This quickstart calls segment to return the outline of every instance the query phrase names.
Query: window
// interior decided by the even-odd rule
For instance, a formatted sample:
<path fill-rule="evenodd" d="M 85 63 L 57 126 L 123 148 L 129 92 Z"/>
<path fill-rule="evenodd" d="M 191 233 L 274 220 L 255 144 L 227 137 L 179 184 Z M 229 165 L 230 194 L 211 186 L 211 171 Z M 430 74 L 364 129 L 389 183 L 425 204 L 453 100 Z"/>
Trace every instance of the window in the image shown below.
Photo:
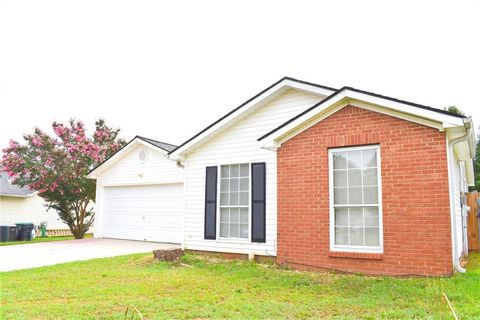
<path fill-rule="evenodd" d="M 334 149 L 329 150 L 330 176 L 330 196 L 331 202 L 330 227 L 330 234 L 331 250 L 378 252 L 382 251 L 381 194 L 379 146 L 367 146 L 350 148 Z"/>
<path fill-rule="evenodd" d="M 231 165 L 221 165 L 220 170 L 220 238 L 232 238 L 249 239 L 249 217 L 250 173 L 250 168 L 249 164 L 235 164 Z"/>

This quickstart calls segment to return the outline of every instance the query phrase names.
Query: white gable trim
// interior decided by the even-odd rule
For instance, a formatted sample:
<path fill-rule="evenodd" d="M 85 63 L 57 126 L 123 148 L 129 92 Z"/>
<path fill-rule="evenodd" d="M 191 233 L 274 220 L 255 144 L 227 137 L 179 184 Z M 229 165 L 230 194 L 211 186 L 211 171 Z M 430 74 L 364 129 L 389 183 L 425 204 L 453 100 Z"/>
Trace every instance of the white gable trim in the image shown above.
<path fill-rule="evenodd" d="M 120 159 L 126 154 L 133 148 L 138 145 L 142 145 L 148 148 L 159 152 L 165 156 L 165 158 L 168 158 L 168 153 L 167 151 L 156 146 L 143 140 L 138 137 L 135 137 L 126 145 L 112 156 L 106 160 L 90 172 L 88 173 L 87 178 L 92 179 L 97 179 L 104 171 L 110 167 Z"/>
<path fill-rule="evenodd" d="M 259 139 L 263 143 L 262 147 L 271 150 L 275 150 L 284 142 L 314 125 L 346 106 L 350 104 L 372 111 L 381 113 L 435 128 L 441 131 L 445 130 L 446 128 L 463 127 L 463 122 L 462 118 L 412 106 L 404 103 L 346 89 L 342 90 L 330 96 L 314 108 L 290 122 Z"/>
<path fill-rule="evenodd" d="M 174 160 L 184 160 L 185 156 L 192 148 L 205 139 L 209 137 L 218 130 L 223 129 L 240 116 L 264 102 L 269 100 L 279 95 L 287 89 L 291 88 L 319 95 L 325 97 L 330 95 L 336 91 L 330 88 L 320 86 L 289 78 L 284 78 L 282 79 L 243 104 L 226 116 L 222 118 L 209 127 L 208 127 L 188 141 L 170 153 L 170 158 Z"/>

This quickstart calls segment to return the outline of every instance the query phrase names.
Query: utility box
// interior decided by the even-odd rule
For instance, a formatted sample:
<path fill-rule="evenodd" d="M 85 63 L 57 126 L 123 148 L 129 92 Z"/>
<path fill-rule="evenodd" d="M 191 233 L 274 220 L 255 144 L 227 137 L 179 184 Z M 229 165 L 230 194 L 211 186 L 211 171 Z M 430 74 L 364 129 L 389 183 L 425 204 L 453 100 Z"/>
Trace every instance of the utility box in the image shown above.
<path fill-rule="evenodd" d="M 15 226 L 0 226 L 0 242 L 16 241 L 17 239 L 17 227 Z"/>

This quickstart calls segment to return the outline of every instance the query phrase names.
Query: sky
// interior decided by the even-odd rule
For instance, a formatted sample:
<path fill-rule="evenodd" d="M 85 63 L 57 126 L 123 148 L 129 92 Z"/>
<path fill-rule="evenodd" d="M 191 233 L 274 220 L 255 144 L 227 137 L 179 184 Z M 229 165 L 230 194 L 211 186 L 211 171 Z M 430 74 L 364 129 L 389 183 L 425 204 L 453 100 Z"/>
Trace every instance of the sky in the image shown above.
<path fill-rule="evenodd" d="M 0 0 L 0 148 L 6 147 L 10 138 L 22 142 L 22 134 L 32 132 L 35 126 L 49 131 L 52 121 L 82 120 L 91 130 L 96 119 L 103 118 L 111 125 L 121 129 L 121 136 L 126 139 L 139 135 L 174 144 L 179 144 L 285 75 L 333 87 L 350 86 L 438 108 L 455 105 L 473 117 L 476 128 L 480 125 L 480 22 L 480 1 L 232 1 L 88 1 L 8 1 Z"/>

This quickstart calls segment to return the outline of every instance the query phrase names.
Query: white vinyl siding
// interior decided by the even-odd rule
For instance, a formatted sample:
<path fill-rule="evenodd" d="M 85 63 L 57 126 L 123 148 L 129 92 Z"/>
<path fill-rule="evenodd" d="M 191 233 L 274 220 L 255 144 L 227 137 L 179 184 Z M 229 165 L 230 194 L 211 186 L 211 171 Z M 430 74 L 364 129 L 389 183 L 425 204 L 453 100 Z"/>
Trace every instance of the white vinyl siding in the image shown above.
<path fill-rule="evenodd" d="M 112 204 L 105 201 L 111 201 L 106 194 L 105 189 L 113 187 L 131 187 L 134 193 L 139 188 L 144 188 L 148 193 L 148 186 L 169 185 L 176 185 L 183 183 L 184 176 L 184 172 L 182 168 L 176 165 L 175 161 L 169 160 L 166 154 L 153 148 L 147 147 L 141 144 L 133 145 L 129 150 L 103 171 L 98 174 L 96 196 L 95 211 L 96 213 L 94 225 L 95 231 L 93 236 L 98 237 L 112 236 L 111 230 L 107 230 L 108 226 L 104 216 L 104 211 L 111 209 Z M 182 222 L 183 220 L 183 200 L 178 197 L 177 191 L 175 191 L 172 196 L 179 201 L 179 205 L 182 210 Z M 139 158 L 141 152 L 146 150 L 147 153 L 145 161 Z M 183 238 L 183 224 L 180 236 Z M 126 192 L 124 196 L 128 196 L 128 192 Z M 166 187 L 163 192 L 168 191 Z"/>
<path fill-rule="evenodd" d="M 247 115 L 227 129 L 219 132 L 204 144 L 188 154 L 184 163 L 186 176 L 185 185 L 185 249 L 240 253 L 253 253 L 261 255 L 276 255 L 277 209 L 277 176 L 276 153 L 262 148 L 258 138 L 321 100 L 321 96 L 290 89 Z M 205 166 L 220 166 L 226 164 L 247 163 L 266 162 L 266 243 L 255 243 L 248 241 L 231 240 L 218 238 L 220 231 L 217 227 L 217 240 L 204 240 Z"/>
<path fill-rule="evenodd" d="M 167 156 L 154 149 L 148 148 L 142 145 L 138 145 L 132 147 L 128 152 L 118 159 L 110 166 L 99 174 L 100 176 L 98 180 L 104 185 L 137 184 L 179 183 L 183 181 L 184 176 L 183 169 L 177 166 L 175 161 L 167 159 Z M 147 157 L 145 161 L 139 160 L 139 152 L 147 150 Z"/>
<path fill-rule="evenodd" d="M 68 229 L 68 226 L 61 221 L 56 210 L 47 210 L 45 207 L 45 201 L 40 197 L 34 194 L 33 196 L 24 198 L 0 196 L 0 225 L 14 225 L 19 222 L 31 222 L 38 226 L 40 222 L 47 221 L 47 229 Z"/>
<path fill-rule="evenodd" d="M 363 146 L 361 147 L 339 148 L 329 150 L 330 197 L 331 201 L 330 210 L 330 236 L 331 250 L 378 252 L 382 252 L 381 207 L 380 150 L 378 146 Z"/>
<path fill-rule="evenodd" d="M 465 254 L 465 246 L 467 236 L 464 227 L 466 221 L 462 215 L 462 205 L 461 194 L 468 191 L 465 181 L 465 177 L 461 162 L 458 159 L 456 155 L 454 155 L 454 168 L 453 172 L 454 176 L 454 192 L 455 214 L 456 234 L 457 238 L 456 242 L 458 255 L 457 259 L 460 259 L 462 254 Z"/>

